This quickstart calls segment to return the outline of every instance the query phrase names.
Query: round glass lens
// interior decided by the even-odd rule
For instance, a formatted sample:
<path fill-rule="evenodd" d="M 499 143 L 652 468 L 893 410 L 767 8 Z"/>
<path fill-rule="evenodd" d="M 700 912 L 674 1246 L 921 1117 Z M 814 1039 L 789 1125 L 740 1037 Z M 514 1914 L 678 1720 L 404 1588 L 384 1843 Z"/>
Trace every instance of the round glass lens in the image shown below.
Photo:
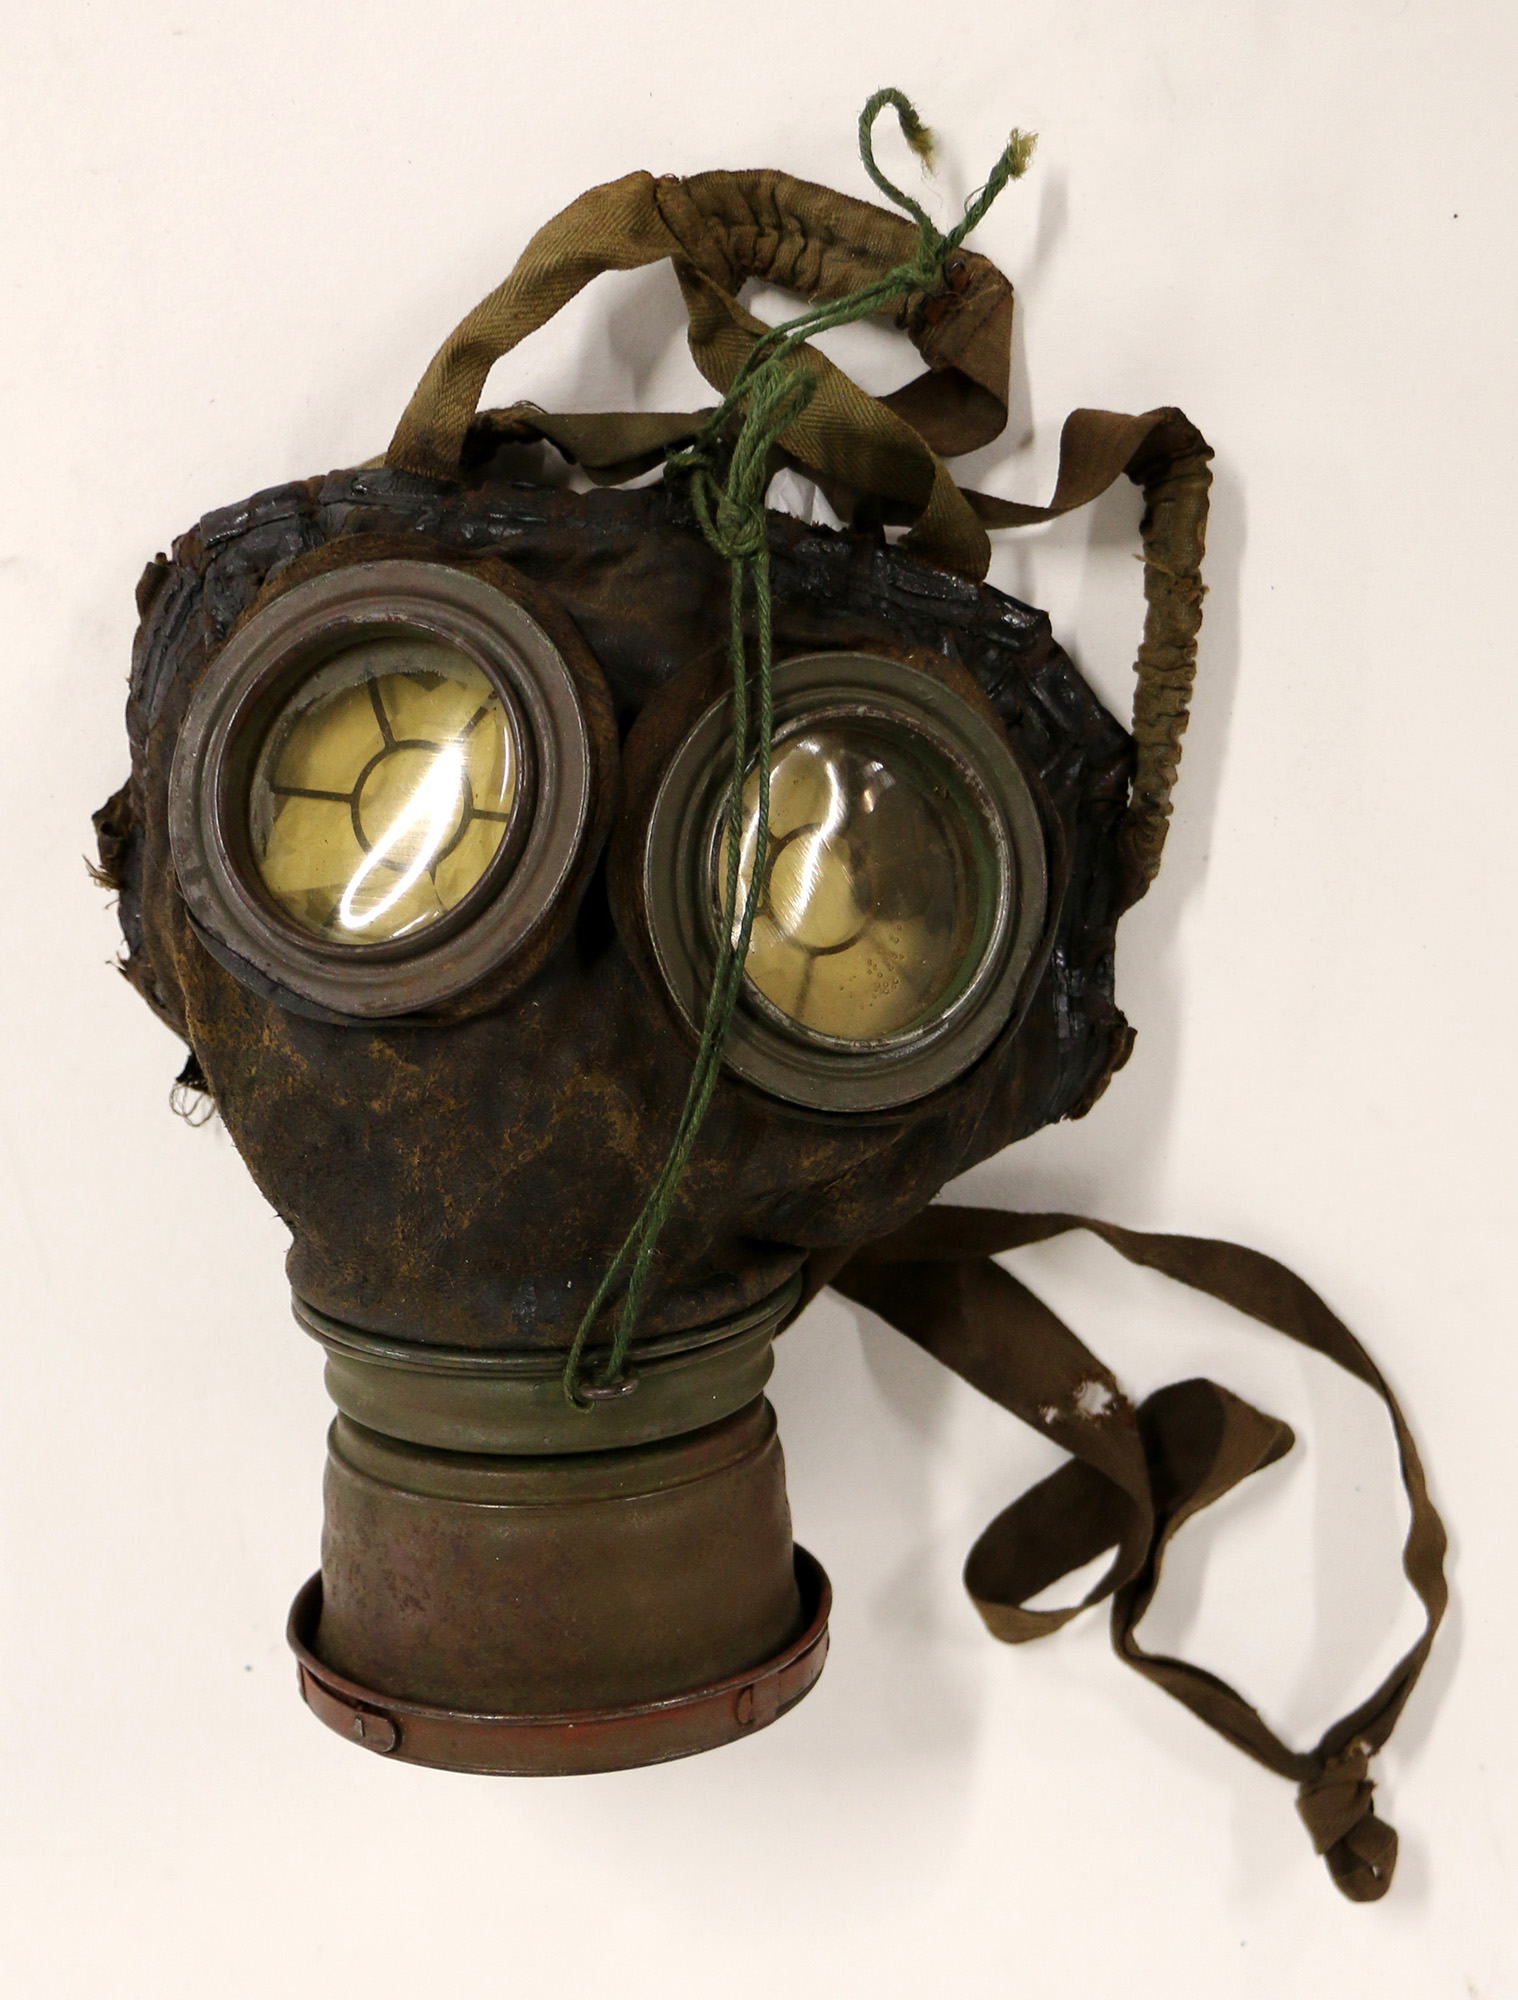
<path fill-rule="evenodd" d="M 911 1030 L 944 1010 L 972 972 L 979 925 L 976 849 L 967 813 L 948 784 L 904 742 L 860 723 L 816 727 L 777 745 L 772 764 L 768 846 L 762 891 L 746 961 L 746 977 L 771 1005 L 806 1029 L 836 1039 L 866 1043 Z M 759 792 L 757 771 L 745 782 L 737 909 L 741 912 L 752 877 Z M 721 913 L 730 839 L 725 833 L 718 849 L 712 892 Z"/>
<path fill-rule="evenodd" d="M 505 836 L 519 780 L 515 741 L 502 697 L 481 669 L 462 653 L 438 640 L 398 635 L 359 642 L 330 661 L 299 688 L 276 718 L 259 753 L 248 797 L 252 857 L 266 891 L 285 915 L 317 938 L 359 945 L 406 937 L 443 917 L 480 881 Z"/>

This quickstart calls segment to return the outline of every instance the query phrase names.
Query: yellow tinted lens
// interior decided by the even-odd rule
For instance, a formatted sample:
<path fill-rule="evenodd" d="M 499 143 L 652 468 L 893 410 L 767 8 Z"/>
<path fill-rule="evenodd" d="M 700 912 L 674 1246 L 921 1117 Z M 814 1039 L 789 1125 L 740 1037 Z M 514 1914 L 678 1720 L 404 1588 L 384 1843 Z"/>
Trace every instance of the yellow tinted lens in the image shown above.
<path fill-rule="evenodd" d="M 911 1030 L 943 1011 L 969 975 L 977 912 L 976 863 L 963 808 L 923 763 L 887 738 L 843 723 L 811 730 L 777 747 L 772 768 L 768 849 L 761 897 L 745 965 L 747 979 L 773 1006 L 807 1029 L 837 1039 L 866 1042 Z M 752 875 L 759 791 L 757 772 L 745 784 L 738 909 L 741 913 Z M 718 852 L 714 897 L 720 909 L 729 847 L 725 835 Z"/>
<path fill-rule="evenodd" d="M 519 780 L 514 738 L 502 699 L 486 675 L 465 655 L 437 641 L 399 636 L 360 643 L 332 660 L 299 689 L 273 722 L 255 768 L 248 801 L 252 857 L 264 886 L 280 910 L 306 931 L 325 940 L 363 944 L 406 936 L 444 917 L 480 881 L 504 838 Z"/>

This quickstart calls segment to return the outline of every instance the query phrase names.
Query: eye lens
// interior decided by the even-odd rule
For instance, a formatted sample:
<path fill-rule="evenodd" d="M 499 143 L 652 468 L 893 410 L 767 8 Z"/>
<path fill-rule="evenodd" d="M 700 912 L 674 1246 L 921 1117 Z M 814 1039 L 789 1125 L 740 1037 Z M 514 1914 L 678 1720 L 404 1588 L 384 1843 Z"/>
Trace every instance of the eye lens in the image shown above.
<path fill-rule="evenodd" d="M 276 716 L 257 759 L 248 796 L 251 854 L 264 887 L 285 916 L 319 939 L 358 945 L 392 940 L 420 931 L 452 910 L 479 883 L 505 837 L 519 781 L 516 743 L 504 700 L 482 669 L 456 648 L 419 636 L 369 639 L 339 654 L 302 685 Z"/>
<path fill-rule="evenodd" d="M 846 724 L 815 728 L 778 746 L 772 765 L 768 845 L 760 900 L 745 965 L 747 979 L 770 1004 L 803 1028 L 835 1040 L 869 1042 L 909 1031 L 947 1006 L 974 968 L 978 910 L 976 857 L 965 815 L 942 777 L 898 739 Z M 758 808 L 759 776 L 753 771 L 744 786 L 737 909 L 742 910 L 752 876 Z M 723 835 L 714 867 L 713 904 L 722 909 L 730 837 Z"/>

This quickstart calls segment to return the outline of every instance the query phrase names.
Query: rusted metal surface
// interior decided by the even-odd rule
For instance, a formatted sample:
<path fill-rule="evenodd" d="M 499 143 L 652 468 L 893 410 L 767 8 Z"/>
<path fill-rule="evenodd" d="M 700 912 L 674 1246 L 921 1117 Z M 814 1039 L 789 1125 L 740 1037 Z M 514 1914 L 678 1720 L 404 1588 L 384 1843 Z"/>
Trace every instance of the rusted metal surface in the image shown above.
<path fill-rule="evenodd" d="M 473 1712 L 393 1698 L 336 1672 L 319 1658 L 314 1647 L 323 1611 L 322 1578 L 315 1574 L 296 1596 L 286 1634 L 297 1659 L 299 1691 L 315 1715 L 348 1741 L 403 1761 L 480 1774 L 563 1775 L 620 1769 L 679 1758 L 741 1739 L 786 1714 L 814 1687 L 827 1657 L 831 1588 L 821 1565 L 799 1545 L 794 1551 L 794 1577 L 800 1608 L 798 1630 L 767 1658 L 735 1674 L 659 1699 L 590 1709 L 510 1714 Z"/>
<path fill-rule="evenodd" d="M 799 1623 L 784 1468 L 773 1411 L 762 1396 L 731 1418 L 677 1438 L 628 1450 L 531 1457 L 442 1452 L 384 1437 L 338 1416 L 329 1439 L 322 1559 L 324 1603 L 316 1650 L 337 1671 L 400 1697 L 454 1708 L 505 1711 L 597 1707 L 655 1700 L 740 1671 L 788 1642 Z"/>

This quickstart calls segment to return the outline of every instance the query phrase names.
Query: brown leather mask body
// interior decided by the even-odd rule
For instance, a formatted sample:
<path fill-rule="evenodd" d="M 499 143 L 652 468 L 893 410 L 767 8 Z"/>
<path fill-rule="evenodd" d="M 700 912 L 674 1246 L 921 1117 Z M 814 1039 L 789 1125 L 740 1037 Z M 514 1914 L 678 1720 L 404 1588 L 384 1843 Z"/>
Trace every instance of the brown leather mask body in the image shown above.
<path fill-rule="evenodd" d="M 284 487 L 205 518 L 148 577 L 129 706 L 133 777 L 103 815 L 135 986 L 185 1038 L 249 1169 L 294 1233 L 289 1270 L 296 1291 L 325 1313 L 370 1330 L 449 1345 L 564 1345 L 659 1168 L 689 1074 L 692 1044 L 649 963 L 624 855 L 636 846 L 663 749 L 720 685 L 726 644 L 727 579 L 676 488 L 585 495 L 512 481 L 486 465 L 461 489 L 376 469 Z M 186 703 L 228 632 L 281 588 L 337 561 L 401 549 L 497 574 L 504 561 L 545 628 L 587 648 L 604 687 L 597 815 L 603 837 L 554 942 L 530 976 L 492 1004 L 471 994 L 436 1021 L 398 1026 L 322 1021 L 226 967 L 192 926 L 169 861 L 167 777 Z M 975 700 L 1006 732 L 1045 807 L 1052 889 L 1042 975 L 988 1054 L 949 1086 L 894 1113 L 831 1116 L 790 1107 L 729 1075 L 720 1082 L 663 1243 L 641 1325 L 649 1335 L 712 1322 L 773 1292 L 815 1251 L 851 1245 L 903 1223 L 953 1175 L 1051 1120 L 1085 1111 L 1128 1052 L 1132 1034 L 1113 1003 L 1113 941 L 1124 885 L 1115 836 L 1132 779 L 1132 741 L 1085 686 L 1039 614 L 995 591 L 929 568 L 869 535 L 829 532 L 774 514 L 770 536 L 777 653 L 856 648 L 913 662 Z"/>

